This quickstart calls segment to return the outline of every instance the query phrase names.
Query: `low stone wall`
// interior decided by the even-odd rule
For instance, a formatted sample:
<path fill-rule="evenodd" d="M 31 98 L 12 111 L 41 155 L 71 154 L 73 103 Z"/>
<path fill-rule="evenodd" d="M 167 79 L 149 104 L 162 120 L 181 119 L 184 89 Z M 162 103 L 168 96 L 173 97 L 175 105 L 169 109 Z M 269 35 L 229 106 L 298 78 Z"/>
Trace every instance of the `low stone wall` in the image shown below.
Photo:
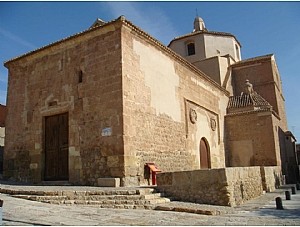
<path fill-rule="evenodd" d="M 241 204 L 246 201 L 259 196 L 263 193 L 262 180 L 260 167 L 233 167 L 229 168 L 213 169 L 176 172 L 160 173 L 157 176 L 157 184 L 159 191 L 167 193 L 165 194 L 177 200 L 191 202 L 206 204 L 230 206 L 235 206 Z"/>
<path fill-rule="evenodd" d="M 284 184 L 282 175 L 281 168 L 280 166 L 262 166 L 260 167 L 261 171 L 262 181 L 263 190 L 267 192 L 271 192 L 273 191 L 281 185 Z"/>

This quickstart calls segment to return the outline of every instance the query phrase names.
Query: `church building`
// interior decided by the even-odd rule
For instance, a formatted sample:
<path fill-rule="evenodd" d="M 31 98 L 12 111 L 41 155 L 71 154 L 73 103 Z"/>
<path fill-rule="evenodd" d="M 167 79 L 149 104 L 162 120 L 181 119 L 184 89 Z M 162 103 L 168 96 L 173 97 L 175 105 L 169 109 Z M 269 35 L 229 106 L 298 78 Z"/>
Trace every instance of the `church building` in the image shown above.
<path fill-rule="evenodd" d="M 279 71 L 273 54 L 245 59 L 241 59 L 241 45 L 235 36 L 229 33 L 211 31 L 206 28 L 204 20 L 197 16 L 191 33 L 174 38 L 167 47 L 122 16 L 108 23 L 98 19 L 86 30 L 5 62 L 9 71 L 8 80 L 6 128 L 4 160 L 4 178 L 19 181 L 36 183 L 49 182 L 66 182 L 76 185 L 88 185 L 103 186 L 112 179 L 112 186 L 128 186 L 145 185 L 149 183 L 147 167 L 153 165 L 162 172 L 253 166 L 281 166 L 287 181 L 292 182 L 298 177 L 295 162 L 292 169 L 286 154 L 295 152 L 295 139 L 287 127 L 284 99 Z"/>

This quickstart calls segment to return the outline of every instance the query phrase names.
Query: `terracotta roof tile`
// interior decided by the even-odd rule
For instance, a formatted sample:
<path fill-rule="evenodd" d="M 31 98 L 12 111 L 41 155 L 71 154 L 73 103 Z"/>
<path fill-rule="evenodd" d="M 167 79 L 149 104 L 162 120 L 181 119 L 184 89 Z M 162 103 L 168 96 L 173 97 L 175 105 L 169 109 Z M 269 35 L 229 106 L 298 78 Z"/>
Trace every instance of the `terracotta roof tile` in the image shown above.
<path fill-rule="evenodd" d="M 227 108 L 228 112 L 239 112 L 244 111 L 245 108 L 249 107 L 253 109 L 254 110 L 259 110 L 257 109 L 264 110 L 272 110 L 272 106 L 261 96 L 255 92 L 251 94 L 243 94 L 239 96 L 233 96 L 229 97 L 229 100 Z"/>

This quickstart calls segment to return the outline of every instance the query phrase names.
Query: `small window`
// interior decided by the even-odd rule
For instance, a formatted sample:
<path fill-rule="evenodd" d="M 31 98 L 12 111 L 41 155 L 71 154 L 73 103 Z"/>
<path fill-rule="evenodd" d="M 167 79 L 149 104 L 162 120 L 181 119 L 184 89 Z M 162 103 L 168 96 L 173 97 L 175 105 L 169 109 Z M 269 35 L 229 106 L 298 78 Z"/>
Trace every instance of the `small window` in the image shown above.
<path fill-rule="evenodd" d="M 236 55 L 237 59 L 240 60 L 240 55 L 239 46 L 236 44 L 235 43 Z"/>
<path fill-rule="evenodd" d="M 189 43 L 188 42 L 187 47 L 188 56 L 193 55 L 195 55 L 195 44 L 193 43 Z"/>
<path fill-rule="evenodd" d="M 78 74 L 78 83 L 82 83 L 83 81 L 83 72 L 80 70 Z"/>

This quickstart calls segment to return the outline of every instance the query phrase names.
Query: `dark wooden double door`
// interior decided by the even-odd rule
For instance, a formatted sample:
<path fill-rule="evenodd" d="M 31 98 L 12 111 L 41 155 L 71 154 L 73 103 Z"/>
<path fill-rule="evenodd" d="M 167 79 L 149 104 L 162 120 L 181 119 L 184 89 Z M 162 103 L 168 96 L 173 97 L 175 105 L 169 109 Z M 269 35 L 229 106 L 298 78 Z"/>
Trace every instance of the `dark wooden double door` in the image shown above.
<path fill-rule="evenodd" d="M 68 180 L 69 176 L 68 154 L 69 146 L 68 139 L 69 135 L 68 124 L 68 113 L 46 117 L 45 118 L 45 140 L 44 138 L 45 144 L 45 167 L 44 180 L 52 180 L 57 181 L 64 180 Z"/>

